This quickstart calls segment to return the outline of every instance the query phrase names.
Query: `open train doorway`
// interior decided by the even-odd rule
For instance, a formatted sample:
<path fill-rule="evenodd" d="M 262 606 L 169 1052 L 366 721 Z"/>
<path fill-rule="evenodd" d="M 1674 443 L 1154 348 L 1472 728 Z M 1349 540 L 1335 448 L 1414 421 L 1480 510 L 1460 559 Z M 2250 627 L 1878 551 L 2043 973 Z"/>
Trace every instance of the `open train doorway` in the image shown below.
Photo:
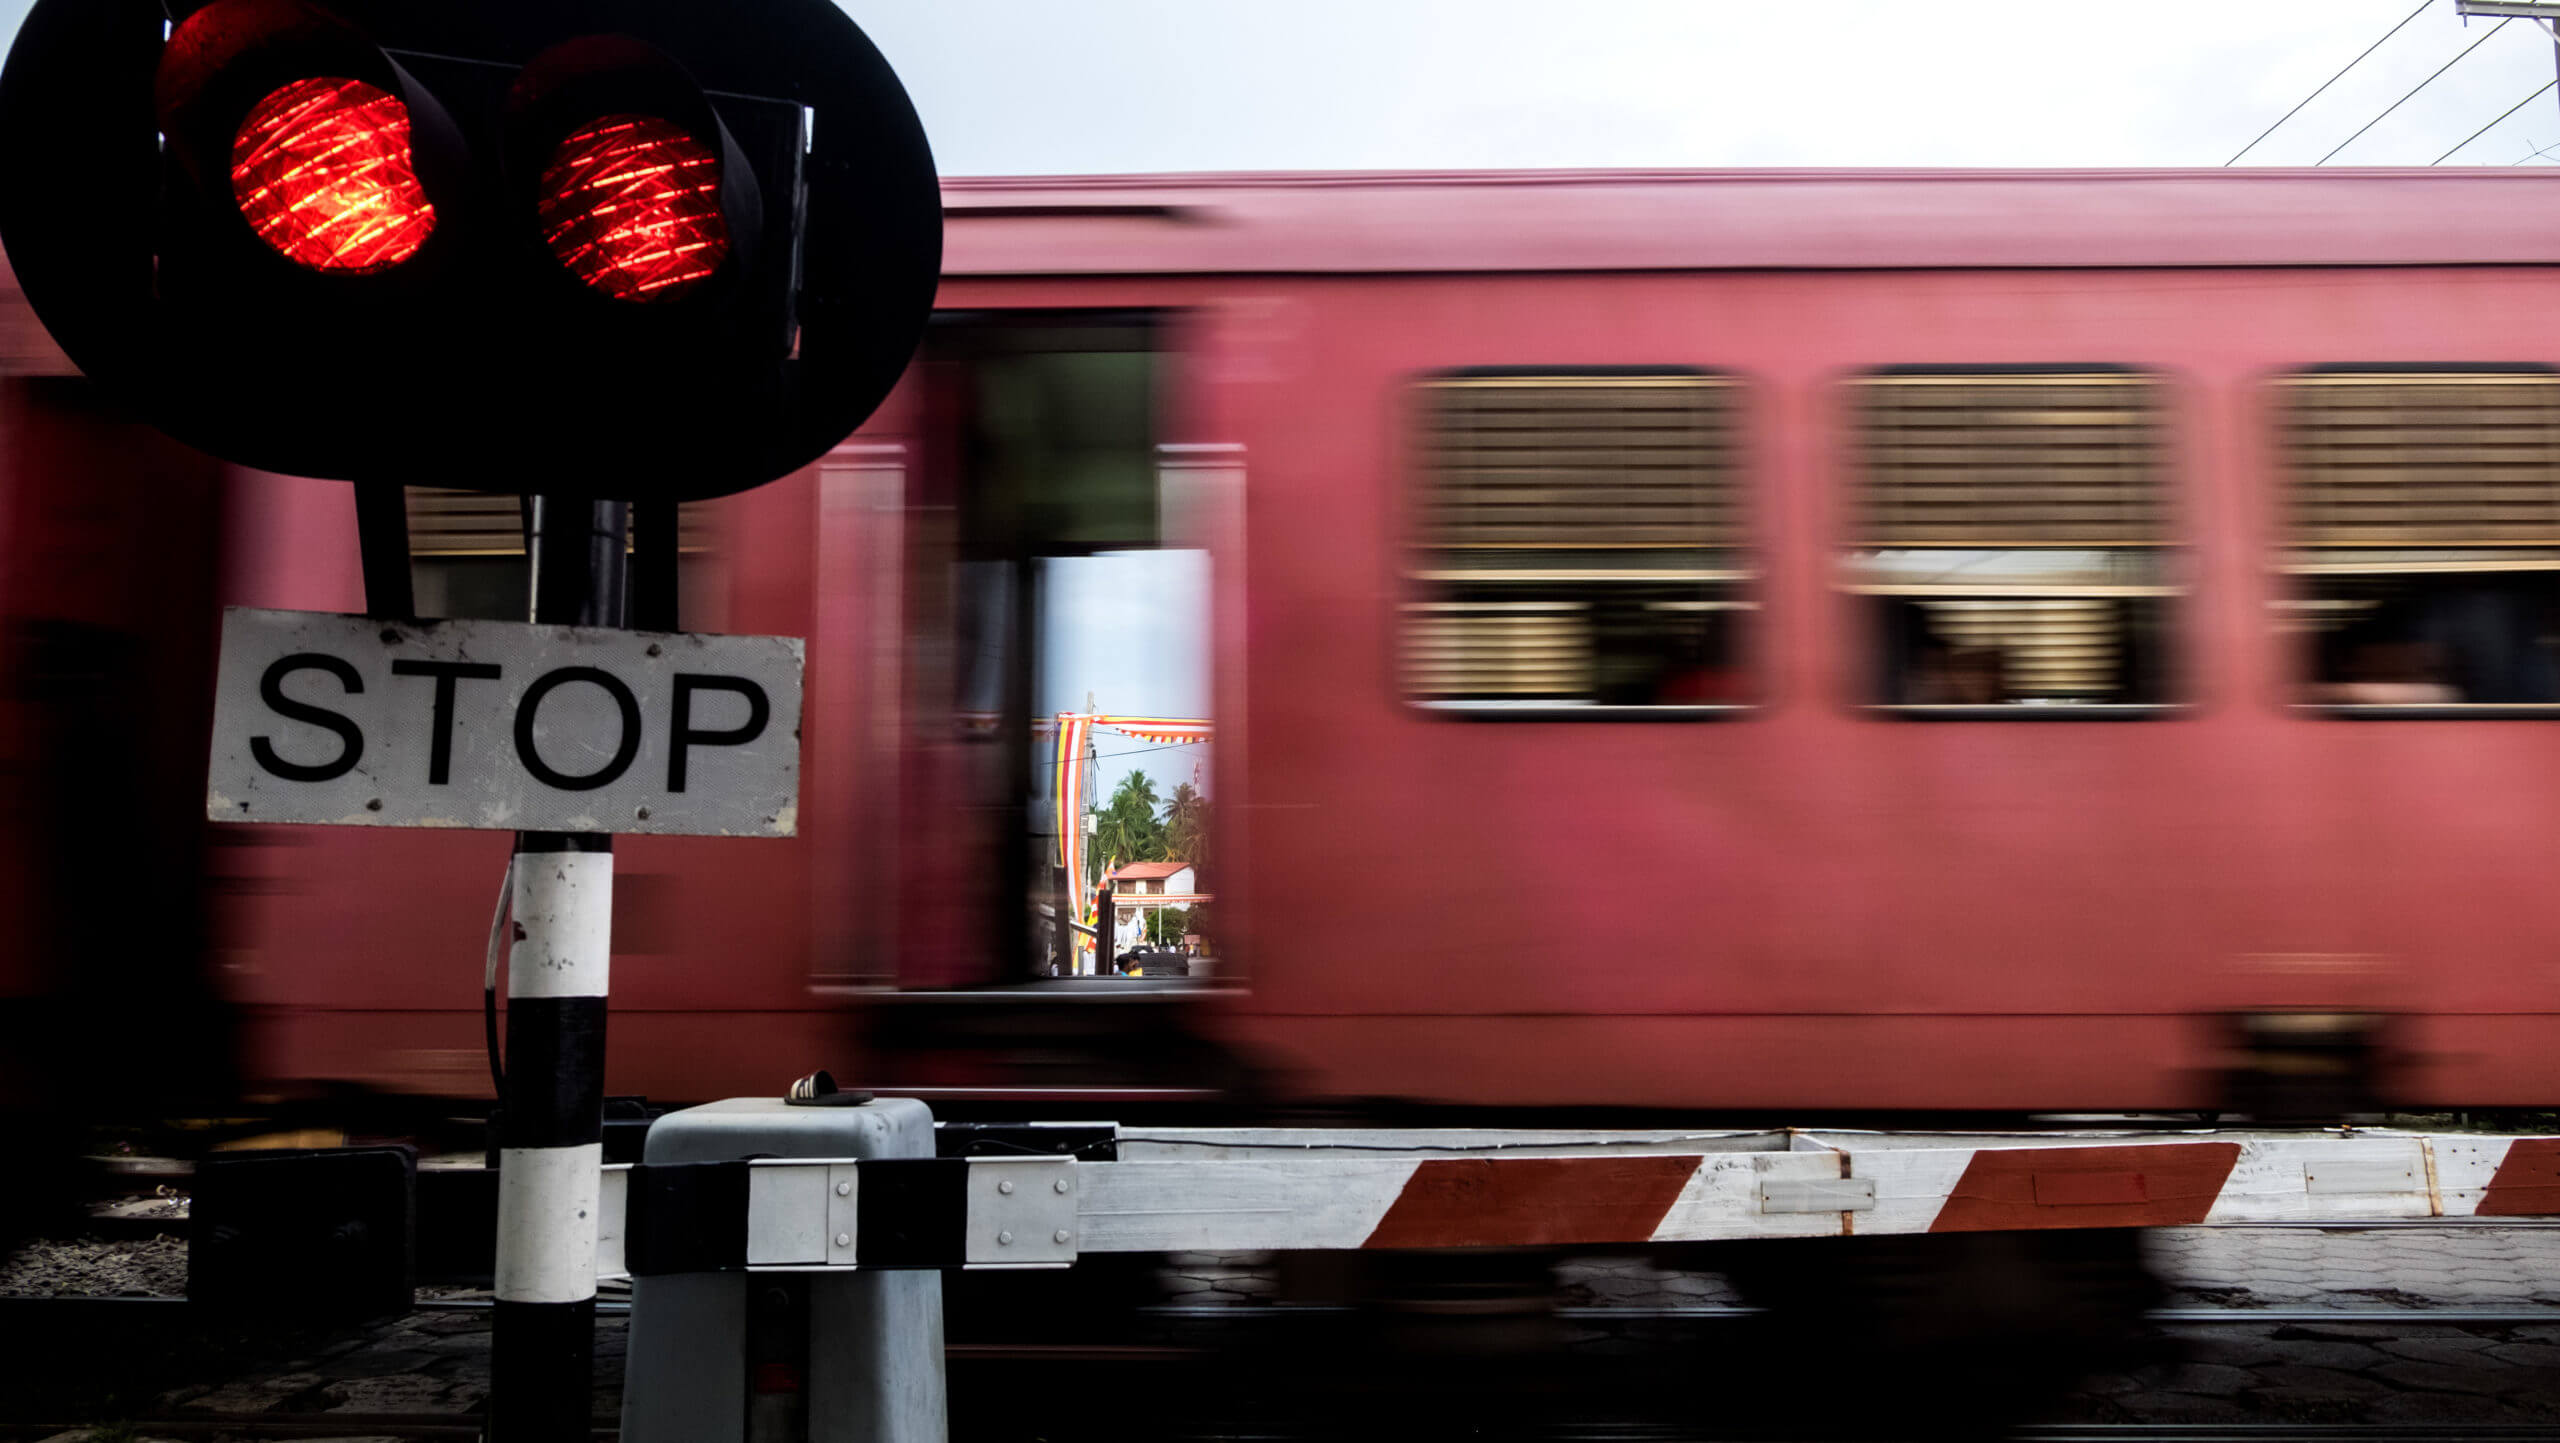
<path fill-rule="evenodd" d="M 1034 724 L 1036 768 L 1045 754 L 1048 764 L 1034 782 L 1034 884 L 1049 894 L 1032 902 L 1035 969 L 1050 977 L 1187 977 L 1213 967 L 1208 917 L 1210 762 L 1215 739 L 1208 685 L 1209 554 L 1203 548 L 1169 547 L 1046 559 L 1040 576 L 1043 704 Z"/>
<path fill-rule="evenodd" d="M 947 709 L 948 726 L 929 726 L 939 761 L 915 773 L 922 794 L 903 810 L 901 843 L 932 880 L 901 889 L 914 903 L 898 917 L 899 985 L 910 992 L 1081 985 L 1133 992 L 1209 970 L 1215 729 L 1210 698 L 1213 568 L 1194 466 L 1168 418 L 1179 359 L 1164 315 L 1005 313 L 944 316 L 926 343 L 918 489 L 910 515 L 911 641 L 921 659 L 909 703 L 921 717 Z"/>

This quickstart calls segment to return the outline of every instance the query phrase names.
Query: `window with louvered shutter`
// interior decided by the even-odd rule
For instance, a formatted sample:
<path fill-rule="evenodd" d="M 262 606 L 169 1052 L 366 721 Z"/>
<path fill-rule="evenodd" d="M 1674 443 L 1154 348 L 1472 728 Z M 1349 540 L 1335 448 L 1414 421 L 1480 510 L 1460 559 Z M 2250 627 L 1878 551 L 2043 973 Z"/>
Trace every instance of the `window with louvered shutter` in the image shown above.
<path fill-rule="evenodd" d="M 2533 368 L 2460 367 L 2415 369 L 2352 367 L 2284 376 L 2275 386 L 2289 580 L 2278 623 L 2300 643 L 2307 703 L 2354 708 L 2549 707 L 2560 699 L 2560 374 Z"/>
<path fill-rule="evenodd" d="M 511 494 L 491 494 L 442 488 L 410 487 L 405 490 L 412 557 L 463 555 L 522 555 L 521 498 Z M 677 507 L 680 551 L 709 550 L 711 526 L 707 503 L 685 502 Z"/>
<path fill-rule="evenodd" d="M 1411 594 L 1403 609 L 1403 686 L 1410 700 L 1435 708 L 1602 716 L 1621 708 L 1713 708 L 1742 702 L 1741 633 L 1752 604 L 1735 451 L 1736 385 L 1730 378 L 1679 370 L 1582 372 L 1562 370 L 1451 373 L 1416 386 L 1415 477 L 1408 570 Z"/>
<path fill-rule="evenodd" d="M 1989 548 L 2092 549 L 2158 545 L 2164 542 L 2152 378 L 2104 372 L 2006 375 L 1883 375 L 1857 382 L 1862 475 L 1861 541 L 1877 548 Z"/>
<path fill-rule="evenodd" d="M 1731 474 L 1730 381 L 1701 375 L 1452 377 L 1427 382 L 1425 547 L 1440 552 L 1700 552 L 1731 547 L 1736 539 Z"/>
<path fill-rule="evenodd" d="M 528 582 L 522 533 L 521 504 L 519 496 L 411 486 L 406 491 L 413 579 L 420 616 L 523 620 Z M 710 551 L 712 524 L 707 503 L 687 502 L 678 507 L 679 556 L 689 559 Z"/>
<path fill-rule="evenodd" d="M 1865 376 L 1851 383 L 1852 529 L 1847 589 L 1866 598 L 1876 662 L 1875 702 L 1908 709 L 1999 707 L 2059 716 L 2158 705 L 2167 700 L 2166 629 L 2176 585 L 2156 379 L 2139 373 L 2095 367 L 2011 372 L 1910 369 Z"/>

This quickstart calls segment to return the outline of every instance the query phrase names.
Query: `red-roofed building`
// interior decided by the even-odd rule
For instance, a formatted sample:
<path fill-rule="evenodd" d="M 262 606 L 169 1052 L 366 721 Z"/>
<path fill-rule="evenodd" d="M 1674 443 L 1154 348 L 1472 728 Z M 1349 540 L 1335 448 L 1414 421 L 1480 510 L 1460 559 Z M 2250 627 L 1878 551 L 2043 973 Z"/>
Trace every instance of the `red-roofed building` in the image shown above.
<path fill-rule="evenodd" d="M 1196 884 L 1191 864 L 1182 861 L 1130 863 L 1121 866 L 1115 870 L 1115 890 L 1120 896 L 1145 895 L 1184 895 L 1192 892 Z"/>
<path fill-rule="evenodd" d="M 1167 907 L 1189 907 L 1209 899 L 1196 891 L 1196 873 L 1191 863 L 1176 860 L 1125 864 L 1115 870 L 1113 883 L 1115 936 L 1120 946 L 1132 945 L 1142 937 L 1146 914 Z"/>

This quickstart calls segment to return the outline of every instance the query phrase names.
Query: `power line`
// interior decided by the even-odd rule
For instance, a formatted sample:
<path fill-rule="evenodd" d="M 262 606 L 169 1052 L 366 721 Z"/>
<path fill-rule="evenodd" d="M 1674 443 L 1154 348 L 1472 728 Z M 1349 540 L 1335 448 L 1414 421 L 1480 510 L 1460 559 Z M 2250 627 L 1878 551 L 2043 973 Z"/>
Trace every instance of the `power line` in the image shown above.
<path fill-rule="evenodd" d="M 2511 18 L 2504 19 L 2423 81 L 2323 157 L 2314 165 L 2323 165 L 2341 151 L 2418 93 L 2512 22 Z"/>
<path fill-rule="evenodd" d="M 2439 157 L 2429 164 L 2440 164 L 2536 99 L 2560 85 L 2560 77 L 2545 84 Z"/>
<path fill-rule="evenodd" d="M 2224 163 L 2226 167 L 2234 164 L 2312 101 L 2426 10 L 2433 0 L 2421 0 L 2420 5 L 2382 37 L 2296 105 Z"/>
<path fill-rule="evenodd" d="M 1156 751 L 1197 747 L 1205 744 L 1205 742 L 1186 742 L 1144 747 L 1124 751 L 1108 752 L 1096 752 L 1092 754 L 1092 760 L 1099 760 L 1138 755 Z"/>

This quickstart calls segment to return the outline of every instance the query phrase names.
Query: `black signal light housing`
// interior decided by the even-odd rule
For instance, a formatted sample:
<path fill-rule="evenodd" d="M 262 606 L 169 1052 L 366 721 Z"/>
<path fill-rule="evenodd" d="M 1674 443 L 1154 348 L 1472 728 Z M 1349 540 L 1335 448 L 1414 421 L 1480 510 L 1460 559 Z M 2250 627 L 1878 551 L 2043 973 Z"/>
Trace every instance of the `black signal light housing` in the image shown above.
<path fill-rule="evenodd" d="M 920 123 L 889 65 L 830 0 L 763 0 L 751 11 L 673 0 L 171 0 L 35 0 L 0 83 L 0 240 L 37 314 L 82 369 L 172 434 L 232 461 L 287 474 L 653 500 L 693 499 L 744 490 L 812 462 L 862 421 L 894 385 L 924 328 L 940 273 L 940 192 Z M 639 155 L 671 159 L 681 183 L 642 193 L 655 219 L 615 239 L 607 225 L 543 192 L 644 181 Z M 293 208 L 315 192 L 338 210 L 333 222 Z M 688 250 L 652 259 L 648 236 L 664 233 Z M 339 169 L 316 180 L 299 163 L 317 155 Z M 344 165 L 343 136 L 377 158 Z M 393 163 L 405 121 L 409 174 Z"/>

